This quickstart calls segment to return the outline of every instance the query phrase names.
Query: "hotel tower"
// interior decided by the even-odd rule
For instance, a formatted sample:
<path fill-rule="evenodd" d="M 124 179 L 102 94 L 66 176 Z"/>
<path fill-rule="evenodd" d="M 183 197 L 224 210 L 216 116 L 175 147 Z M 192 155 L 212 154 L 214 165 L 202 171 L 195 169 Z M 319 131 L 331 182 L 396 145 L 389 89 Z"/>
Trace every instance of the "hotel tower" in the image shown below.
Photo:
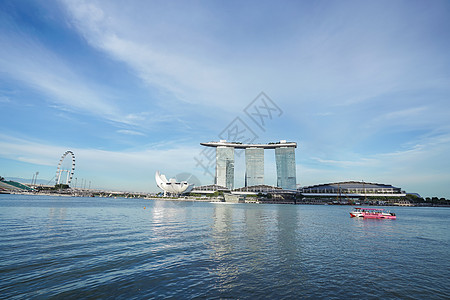
<path fill-rule="evenodd" d="M 226 187 L 230 189 L 234 189 L 234 149 L 245 149 L 245 162 L 246 166 L 245 179 L 245 186 L 264 185 L 264 149 L 275 149 L 275 153 L 277 174 L 277 187 L 290 190 L 296 190 L 296 174 L 295 151 L 297 144 L 294 142 L 287 142 L 283 140 L 277 143 L 261 144 L 245 144 L 233 142 L 228 142 L 222 140 L 218 142 L 200 143 L 204 146 L 216 148 L 216 161 L 215 184 Z"/>

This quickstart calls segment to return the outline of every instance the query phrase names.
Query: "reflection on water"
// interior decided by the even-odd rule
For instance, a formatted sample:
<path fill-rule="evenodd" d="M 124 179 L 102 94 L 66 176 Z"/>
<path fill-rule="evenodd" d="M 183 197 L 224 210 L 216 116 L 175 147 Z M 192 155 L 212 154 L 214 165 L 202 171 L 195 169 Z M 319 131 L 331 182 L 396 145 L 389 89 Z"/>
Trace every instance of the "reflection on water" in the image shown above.
<path fill-rule="evenodd" d="M 50 208 L 49 211 L 49 219 L 52 220 L 56 219 L 61 221 L 65 220 L 66 212 L 67 212 L 67 208 Z"/>
<path fill-rule="evenodd" d="M 213 223 L 211 235 L 212 238 L 209 246 L 212 251 L 210 253 L 210 258 L 214 263 L 214 267 L 210 269 L 210 275 L 216 278 L 215 288 L 221 291 L 230 287 L 236 279 L 239 273 L 239 266 L 229 262 L 233 260 L 232 254 L 235 246 L 233 232 L 234 232 L 233 227 L 237 225 L 233 223 L 233 205 L 219 203 L 214 204 L 213 215 Z"/>

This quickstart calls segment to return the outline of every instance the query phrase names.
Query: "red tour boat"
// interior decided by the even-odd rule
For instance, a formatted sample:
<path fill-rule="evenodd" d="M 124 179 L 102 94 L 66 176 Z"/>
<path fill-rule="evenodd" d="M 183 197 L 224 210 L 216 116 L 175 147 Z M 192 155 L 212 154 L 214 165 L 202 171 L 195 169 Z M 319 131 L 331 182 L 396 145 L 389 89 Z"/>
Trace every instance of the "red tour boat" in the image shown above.
<path fill-rule="evenodd" d="M 392 213 L 383 209 L 375 208 L 355 208 L 350 214 L 351 217 L 360 217 L 370 219 L 396 219 L 396 217 L 395 213 Z"/>

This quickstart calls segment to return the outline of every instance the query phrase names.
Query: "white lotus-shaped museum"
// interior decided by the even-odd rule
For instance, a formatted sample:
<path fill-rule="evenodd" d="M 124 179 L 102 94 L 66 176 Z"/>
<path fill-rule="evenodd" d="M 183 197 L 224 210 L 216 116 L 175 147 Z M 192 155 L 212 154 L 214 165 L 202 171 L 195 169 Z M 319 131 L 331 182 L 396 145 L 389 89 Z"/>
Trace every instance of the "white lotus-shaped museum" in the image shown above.
<path fill-rule="evenodd" d="M 161 172 L 157 171 L 156 170 L 155 179 L 157 184 L 159 188 L 160 188 L 164 191 L 165 195 L 166 193 L 177 194 L 177 195 L 190 192 L 193 188 L 195 184 L 190 184 L 186 181 L 177 182 L 175 178 L 171 178 L 167 180 L 166 176 L 159 173 Z"/>

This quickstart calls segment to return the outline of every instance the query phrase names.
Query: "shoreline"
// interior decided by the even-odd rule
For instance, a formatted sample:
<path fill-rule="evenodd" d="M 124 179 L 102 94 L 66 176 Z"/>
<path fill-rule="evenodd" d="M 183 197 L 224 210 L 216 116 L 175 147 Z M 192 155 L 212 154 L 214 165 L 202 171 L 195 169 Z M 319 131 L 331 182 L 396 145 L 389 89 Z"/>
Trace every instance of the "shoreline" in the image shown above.
<path fill-rule="evenodd" d="M 156 200 L 169 201 L 194 202 L 225 203 L 239 204 L 243 203 L 256 204 L 280 204 L 303 205 L 318 205 L 341 206 L 370 206 L 393 207 L 450 207 L 450 205 L 426 203 L 412 203 L 408 205 L 392 203 L 387 204 L 373 203 L 361 203 L 357 204 L 351 203 L 335 203 L 327 202 L 305 201 L 287 201 L 283 200 L 277 201 L 262 200 L 254 199 L 242 201 L 226 201 L 222 198 L 214 197 L 201 198 L 197 197 L 159 197 L 142 195 L 132 194 L 125 196 L 123 194 L 117 195 L 110 194 L 107 196 L 95 196 L 93 192 L 85 193 L 76 193 L 72 194 L 64 193 L 40 193 L 12 191 L 8 193 L 1 193 L 1 195 L 18 195 L 41 196 L 66 197 L 75 197 L 98 198 L 110 198 L 115 199 L 119 198 L 130 199 Z"/>

